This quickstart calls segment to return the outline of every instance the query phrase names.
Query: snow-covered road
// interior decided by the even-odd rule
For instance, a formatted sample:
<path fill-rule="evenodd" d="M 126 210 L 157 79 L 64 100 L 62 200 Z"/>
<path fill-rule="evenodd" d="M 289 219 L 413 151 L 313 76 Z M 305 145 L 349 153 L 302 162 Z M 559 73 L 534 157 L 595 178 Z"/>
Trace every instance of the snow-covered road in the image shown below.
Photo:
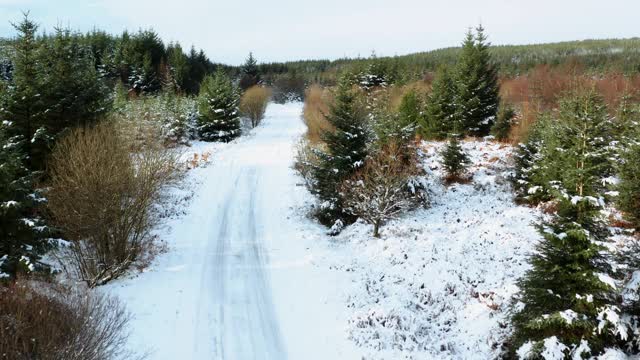
<path fill-rule="evenodd" d="M 296 140 L 306 130 L 300 118 L 302 103 L 281 105 L 270 104 L 263 124 L 248 135 L 229 145 L 198 144 L 191 150 L 198 152 L 213 148 L 212 165 L 190 171 L 187 183 L 191 184 L 194 198 L 186 205 L 183 216 L 171 219 L 157 234 L 167 242 L 167 252 L 158 256 L 148 270 L 134 277 L 118 281 L 108 286 L 107 290 L 119 296 L 134 315 L 130 345 L 135 351 L 148 351 L 150 359 L 214 359 L 235 360 L 258 359 L 351 359 L 356 357 L 345 335 L 346 314 L 341 295 L 349 280 L 323 266 L 317 266 L 316 259 L 326 257 L 327 250 L 314 244 L 303 233 L 310 228 L 300 226 L 296 205 L 307 195 L 291 168 Z"/>

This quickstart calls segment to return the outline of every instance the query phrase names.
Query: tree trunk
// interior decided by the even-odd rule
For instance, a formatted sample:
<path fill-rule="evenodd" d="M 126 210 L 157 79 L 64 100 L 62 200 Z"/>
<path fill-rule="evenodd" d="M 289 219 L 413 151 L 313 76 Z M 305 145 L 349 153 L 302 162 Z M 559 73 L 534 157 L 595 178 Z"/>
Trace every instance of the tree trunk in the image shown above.
<path fill-rule="evenodd" d="M 379 220 L 375 221 L 374 222 L 374 232 L 373 236 L 377 238 L 381 237 L 380 236 L 379 232 L 380 222 Z"/>

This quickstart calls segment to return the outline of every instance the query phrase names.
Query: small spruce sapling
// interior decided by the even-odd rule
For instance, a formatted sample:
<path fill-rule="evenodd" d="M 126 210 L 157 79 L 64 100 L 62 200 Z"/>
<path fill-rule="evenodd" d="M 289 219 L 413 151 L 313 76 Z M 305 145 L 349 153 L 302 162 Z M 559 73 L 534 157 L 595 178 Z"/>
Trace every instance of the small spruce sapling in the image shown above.
<path fill-rule="evenodd" d="M 512 122 L 516 115 L 514 108 L 508 103 L 501 103 L 498 112 L 497 119 L 493 126 L 491 130 L 492 135 L 499 141 L 504 141 L 508 139 L 512 124 Z"/>
<path fill-rule="evenodd" d="M 449 140 L 441 154 L 442 158 L 442 164 L 446 172 L 446 182 L 454 182 L 462 180 L 463 177 L 467 170 L 469 165 L 471 162 L 468 155 L 464 151 L 456 135 L 455 134 L 450 136 Z"/>

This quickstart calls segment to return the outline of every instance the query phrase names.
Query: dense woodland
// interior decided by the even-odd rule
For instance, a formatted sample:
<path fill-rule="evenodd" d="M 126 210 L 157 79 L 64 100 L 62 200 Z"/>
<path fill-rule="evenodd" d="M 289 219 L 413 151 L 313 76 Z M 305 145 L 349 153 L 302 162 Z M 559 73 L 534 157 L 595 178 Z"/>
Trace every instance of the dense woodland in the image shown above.
<path fill-rule="evenodd" d="M 30 338 L 51 336 L 56 328 L 6 337 L 20 330 L 4 319 L 22 306 L 51 307 L 50 317 L 31 321 L 80 325 L 68 330 L 70 335 L 86 334 L 87 321 L 95 325 L 91 334 L 112 341 L 106 346 L 95 343 L 100 358 L 128 358 L 117 351 L 123 340 L 119 332 L 126 321 L 123 310 L 109 299 L 83 297 L 51 284 L 58 297 L 50 298 L 23 285 L 19 278 L 40 279 L 52 283 L 58 269 L 46 255 L 53 251 L 68 262 L 71 273 L 92 289 L 120 276 L 154 248 L 150 231 L 158 220 L 152 209 L 163 201 L 163 187 L 179 181 L 184 167 L 174 149 L 195 140 L 229 142 L 242 135 L 244 120 L 257 127 L 269 101 L 305 100 L 304 120 L 309 129 L 300 146 L 296 167 L 319 204 L 314 215 L 334 235 L 360 218 L 372 225 L 375 238 L 388 220 L 421 206 L 428 206 L 428 191 L 420 166 L 420 140 L 446 141 L 443 157 L 447 183 L 470 181 L 466 169 L 470 160 L 459 143 L 468 138 L 488 138 L 517 146 L 512 179 L 516 202 L 550 209 L 537 226 L 543 239 L 530 260 L 532 268 L 520 282 L 520 293 L 513 306 L 513 334 L 503 345 L 505 358 L 540 358 L 552 347 L 567 357 L 578 358 L 601 354 L 606 348 L 618 348 L 630 354 L 638 353 L 638 303 L 626 301 L 608 279 L 627 281 L 640 264 L 635 243 L 622 252 L 610 252 L 611 222 L 601 210 L 614 208 L 624 215 L 620 227 L 632 232 L 640 229 L 640 107 L 637 100 L 640 39 L 602 40 L 526 46 L 491 46 L 482 26 L 468 31 L 460 47 L 396 57 L 260 64 L 251 53 L 241 68 L 216 64 L 195 47 L 186 52 L 176 43 L 166 44 L 151 30 L 111 35 L 97 30 L 84 34 L 65 29 L 42 33 L 35 22 L 27 16 L 15 25 L 17 36 L 0 44 L 0 275 L 3 287 L 0 303 L 0 346 L 11 349 L 16 358 L 59 358 L 74 352 L 77 344 L 60 338 L 43 348 L 30 345 Z M 70 308 L 84 309 L 71 315 Z"/>

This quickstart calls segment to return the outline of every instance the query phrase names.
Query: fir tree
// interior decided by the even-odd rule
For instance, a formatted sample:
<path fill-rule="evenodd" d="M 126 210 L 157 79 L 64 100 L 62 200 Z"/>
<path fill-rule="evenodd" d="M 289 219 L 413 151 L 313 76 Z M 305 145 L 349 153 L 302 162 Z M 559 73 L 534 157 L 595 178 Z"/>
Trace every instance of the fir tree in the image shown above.
<path fill-rule="evenodd" d="M 96 120 L 110 109 L 111 104 L 109 98 L 107 89 L 94 65 L 94 59 L 90 48 L 80 43 L 80 36 L 67 29 L 56 29 L 56 33 L 43 47 L 43 54 L 47 61 L 42 63 L 47 64 L 41 71 L 45 73 L 43 83 L 39 85 L 46 107 L 46 112 L 43 116 L 43 122 L 50 137 L 56 138 L 59 133 L 71 127 L 88 125 Z"/>
<path fill-rule="evenodd" d="M 509 104 L 502 103 L 499 109 L 496 122 L 494 124 L 491 130 L 492 135 L 499 141 L 504 141 L 508 139 L 512 124 L 512 122 L 516 115 L 515 111 L 511 105 Z"/>
<path fill-rule="evenodd" d="M 19 272 L 29 272 L 44 267 L 39 263 L 40 257 L 47 247 L 47 243 L 44 239 L 46 229 L 38 218 L 34 216 L 34 209 L 39 198 L 34 192 L 30 177 L 30 173 L 23 163 L 25 159 L 20 149 L 21 145 L 17 138 L 8 138 L 6 132 L 6 126 L 0 120 L 0 240 L 0 280 L 5 277 L 13 277 Z"/>
<path fill-rule="evenodd" d="M 252 53 L 250 52 L 241 70 L 242 72 L 242 77 L 240 81 L 240 87 L 245 90 L 255 85 L 259 84 L 261 80 L 257 62 Z"/>
<path fill-rule="evenodd" d="M 26 13 L 21 23 L 13 25 L 18 34 L 14 44 L 15 53 L 13 60 L 14 66 L 13 81 L 4 97 L 4 106 L 0 107 L 4 119 L 11 119 L 12 126 L 8 137 L 16 136 L 18 141 L 22 144 L 27 167 L 34 170 L 42 170 L 46 154 L 52 139 L 48 137 L 44 130 L 43 116 L 46 109 L 40 91 L 41 78 L 42 74 L 39 67 L 39 44 L 36 38 L 37 26 Z"/>
<path fill-rule="evenodd" d="M 524 142 L 518 145 L 514 155 L 515 165 L 514 174 L 511 179 L 516 195 L 516 199 L 519 201 L 535 204 L 550 198 L 549 187 L 543 176 L 544 174 L 545 165 L 542 159 L 543 154 L 542 150 L 545 143 L 546 134 L 550 131 L 550 125 L 551 120 L 548 114 L 541 115 L 530 129 Z"/>
<path fill-rule="evenodd" d="M 423 108 L 423 101 L 421 97 L 415 89 L 410 89 L 402 98 L 398 110 L 398 116 L 397 129 L 396 131 L 398 140 L 404 143 L 413 140 L 421 117 L 421 108 Z"/>
<path fill-rule="evenodd" d="M 311 191 L 318 196 L 323 203 L 322 211 L 318 215 L 321 222 L 330 225 L 337 220 L 349 221 L 350 220 L 343 210 L 342 198 L 339 192 L 339 188 L 344 180 L 348 178 L 356 171 L 363 166 L 367 155 L 367 146 L 370 135 L 367 126 L 366 114 L 360 108 L 355 94 L 347 77 L 342 77 L 335 92 L 334 102 L 326 116 L 327 121 L 332 125 L 333 129 L 322 134 L 322 138 L 326 145 L 326 151 L 318 151 L 319 164 L 313 171 L 314 182 Z"/>
<path fill-rule="evenodd" d="M 467 134 L 477 136 L 483 136 L 488 134 L 495 120 L 498 109 L 499 99 L 498 95 L 497 70 L 492 63 L 489 48 L 483 28 L 479 25 L 475 35 L 469 30 L 463 43 L 455 75 L 455 81 L 456 95 L 455 99 L 456 113 L 456 121 L 461 125 L 461 129 Z"/>
<path fill-rule="evenodd" d="M 201 138 L 206 141 L 219 141 L 228 142 L 239 136 L 241 132 L 241 127 L 238 106 L 239 108 L 239 94 L 226 74 L 220 69 L 212 76 L 206 76 L 201 85 L 198 101 L 198 121 L 197 119 L 198 132 Z"/>
<path fill-rule="evenodd" d="M 454 129 L 455 101 L 455 96 L 454 81 L 447 67 L 443 66 L 439 68 L 432 86 L 432 91 L 427 99 L 425 110 L 421 120 L 421 134 L 428 139 L 444 139 Z"/>
<path fill-rule="evenodd" d="M 618 186 L 619 193 L 618 206 L 620 210 L 624 211 L 625 217 L 632 223 L 636 230 L 640 230 L 640 139 L 640 135 L 636 137 L 637 141 L 626 143 L 619 171 L 620 182 Z"/>
<path fill-rule="evenodd" d="M 513 317 L 515 328 L 512 351 L 535 358 L 544 350 L 544 340 L 554 337 L 565 346 L 565 356 L 596 355 L 607 346 L 616 346 L 618 324 L 614 324 L 618 311 L 615 305 L 614 290 L 607 278 L 610 269 L 606 260 L 606 250 L 603 245 L 609 234 L 600 216 L 605 189 L 601 181 L 611 173 L 606 164 L 610 126 L 609 120 L 601 98 L 592 91 L 580 94 L 574 94 L 562 100 L 558 122 L 548 134 L 541 150 L 549 174 L 553 174 L 554 179 L 548 181 L 551 191 L 559 203 L 557 215 L 539 225 L 539 230 L 543 238 L 531 260 L 532 268 L 520 282 L 522 307 Z"/>
<path fill-rule="evenodd" d="M 470 164 L 470 160 L 468 156 L 464 151 L 458 139 L 456 134 L 451 135 L 447 144 L 442 152 L 442 164 L 446 172 L 447 177 L 447 181 L 455 181 L 461 179 Z"/>

